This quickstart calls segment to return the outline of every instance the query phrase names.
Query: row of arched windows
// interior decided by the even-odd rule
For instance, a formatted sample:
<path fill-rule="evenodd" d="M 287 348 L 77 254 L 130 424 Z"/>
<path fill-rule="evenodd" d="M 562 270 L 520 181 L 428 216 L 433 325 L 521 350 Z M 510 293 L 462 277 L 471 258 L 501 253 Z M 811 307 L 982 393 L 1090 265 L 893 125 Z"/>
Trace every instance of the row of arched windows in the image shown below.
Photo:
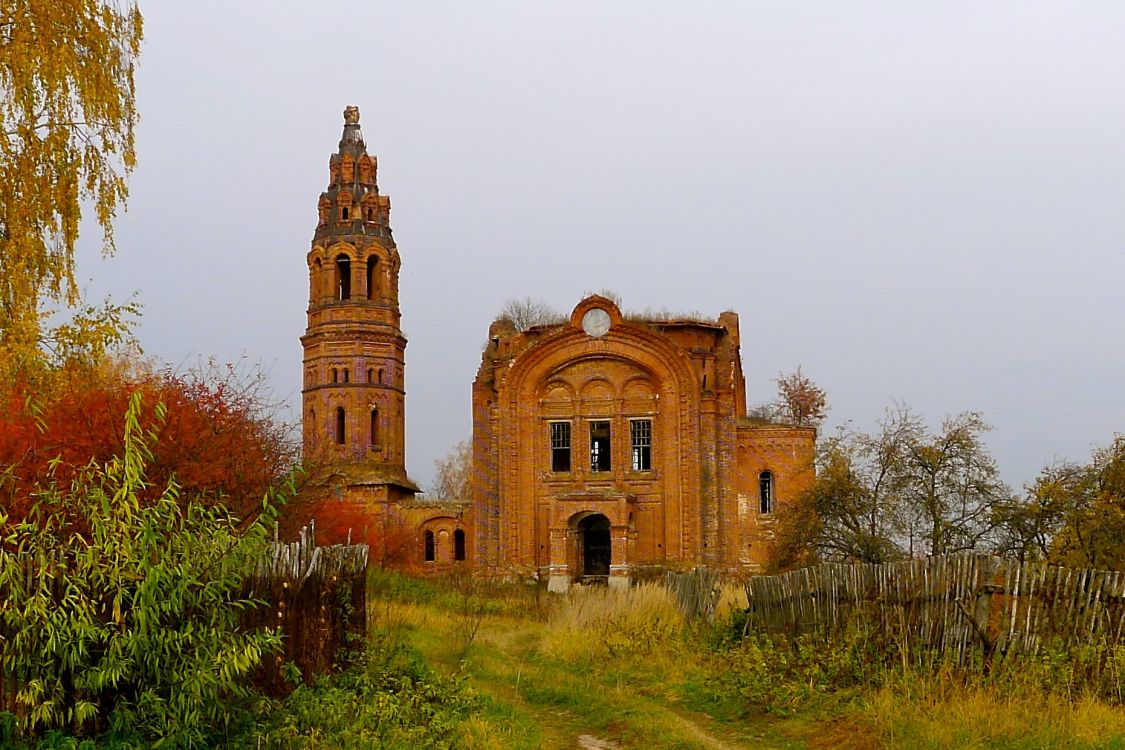
<path fill-rule="evenodd" d="M 369 446 L 376 449 L 380 444 L 379 410 L 376 408 L 371 408 L 369 416 Z M 336 442 L 341 445 L 346 443 L 346 413 L 344 407 L 336 407 Z"/>
<path fill-rule="evenodd" d="M 374 185 L 375 171 L 375 160 L 365 153 L 354 159 L 350 154 L 346 154 L 338 162 L 334 156 L 330 163 L 330 180 L 334 182 L 338 180 L 345 185 L 356 181 L 356 169 L 358 165 L 358 181 L 365 185 Z"/>
<path fill-rule="evenodd" d="M 352 278 L 352 260 L 348 255 L 341 253 L 334 261 L 333 297 L 338 301 L 349 300 L 353 298 Z M 379 257 L 371 256 L 366 260 L 365 279 L 366 300 L 376 300 L 382 296 L 379 263 Z M 313 284 L 314 290 L 319 284 L 323 267 L 321 259 L 317 258 L 314 263 L 314 277 Z M 314 297 L 319 296 L 314 293 Z"/>
<path fill-rule="evenodd" d="M 336 259 L 335 264 L 336 272 L 335 277 L 336 299 L 341 301 L 351 299 L 352 295 L 351 258 L 344 254 L 340 254 Z M 380 296 L 378 267 L 379 259 L 375 257 L 368 257 L 366 264 L 365 286 L 367 299 L 372 300 L 376 299 Z"/>
<path fill-rule="evenodd" d="M 348 368 L 341 368 L 333 367 L 329 369 L 329 382 L 334 384 L 350 382 L 350 373 Z M 385 372 L 383 368 L 368 368 L 366 372 L 368 384 L 384 384 L 385 380 Z M 315 370 L 310 370 L 310 380 L 315 381 Z"/>
<path fill-rule="evenodd" d="M 381 433 L 379 409 L 373 407 L 370 411 L 368 430 L 369 445 L 373 450 L 380 446 Z M 347 416 L 345 408 L 340 406 L 335 409 L 335 428 L 334 432 L 335 442 L 341 446 L 347 443 Z M 310 424 L 316 427 L 316 409 L 311 409 L 309 413 Z"/>
<path fill-rule="evenodd" d="M 353 220 L 355 216 L 358 216 L 358 212 L 353 214 L 350 206 L 346 205 L 340 207 L 340 222 L 347 222 Z M 375 208 L 371 207 L 367 207 L 365 210 L 365 221 L 375 224 L 377 215 Z"/>
<path fill-rule="evenodd" d="M 455 561 L 463 561 L 466 559 L 465 532 L 461 529 L 456 529 L 453 534 L 452 539 L 452 559 Z M 435 562 L 436 558 L 436 540 L 434 532 L 430 530 L 425 530 L 423 537 L 423 558 L 425 562 Z"/>
<path fill-rule="evenodd" d="M 356 221 L 362 217 L 367 224 L 379 225 L 382 214 L 379 209 L 377 197 L 370 195 L 364 198 L 358 207 L 354 205 L 350 193 L 341 193 L 338 197 L 337 222 L 342 223 Z M 325 197 L 318 206 L 318 225 L 322 227 L 328 225 L 329 216 L 332 206 L 331 200 Z"/>

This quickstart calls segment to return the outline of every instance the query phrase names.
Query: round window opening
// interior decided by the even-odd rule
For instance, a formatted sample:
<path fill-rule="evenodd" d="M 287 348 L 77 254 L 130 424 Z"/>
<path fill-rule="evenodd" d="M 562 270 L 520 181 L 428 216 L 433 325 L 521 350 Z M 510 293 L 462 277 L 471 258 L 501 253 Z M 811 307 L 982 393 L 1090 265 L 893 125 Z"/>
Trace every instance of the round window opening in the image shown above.
<path fill-rule="evenodd" d="M 591 337 L 600 337 L 607 333 L 611 324 L 611 319 L 609 313 L 603 309 L 599 308 L 593 308 L 586 312 L 582 319 L 582 326 L 584 331 Z"/>

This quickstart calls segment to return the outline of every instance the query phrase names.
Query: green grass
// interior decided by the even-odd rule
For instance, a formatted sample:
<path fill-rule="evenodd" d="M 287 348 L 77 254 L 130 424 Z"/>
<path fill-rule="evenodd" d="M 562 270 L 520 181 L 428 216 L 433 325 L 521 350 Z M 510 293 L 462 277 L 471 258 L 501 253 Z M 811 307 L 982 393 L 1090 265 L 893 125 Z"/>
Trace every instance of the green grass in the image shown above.
<path fill-rule="evenodd" d="M 685 662 L 683 626 L 663 592 L 651 586 L 620 593 L 598 590 L 566 599 L 553 597 L 547 607 L 520 606 L 485 615 L 469 649 L 457 637 L 464 610 L 400 599 L 391 607 L 378 609 L 374 619 L 395 629 L 433 665 L 449 674 L 464 674 L 476 693 L 491 696 L 494 708 L 504 704 L 515 727 L 524 728 L 508 747 L 574 749 L 578 735 L 587 734 L 616 742 L 620 747 L 662 750 L 674 748 L 775 747 L 805 747 L 786 737 L 763 742 L 764 728 L 725 725 L 683 703 L 679 693 Z M 442 595 L 434 593 L 428 601 L 434 602 Z"/>
<path fill-rule="evenodd" d="M 507 727 L 501 747 L 575 749 L 578 735 L 590 734 L 628 748 L 915 748 L 1125 748 L 1125 713 L 1114 703 L 1116 672 L 1090 665 L 1112 663 L 1115 654 L 1094 650 L 1087 655 L 1046 656 L 1037 664 L 1000 665 L 987 676 L 979 666 L 961 671 L 919 658 L 920 666 L 903 673 L 900 658 L 860 632 L 835 641 L 766 639 L 737 640 L 721 628 L 690 628 L 681 623 L 664 594 L 654 587 L 639 587 L 629 592 L 587 591 L 564 597 L 547 597 L 533 588 L 516 586 L 477 589 L 466 595 L 463 583 L 415 582 L 385 584 L 390 598 L 373 597 L 373 623 L 395 632 L 442 674 L 459 675 L 482 702 L 477 717 L 485 725 Z M 464 604 L 475 596 L 487 603 L 475 609 Z M 479 627 L 473 632 L 464 622 L 479 615 Z M 1082 697 L 1095 686 L 1106 698 Z"/>

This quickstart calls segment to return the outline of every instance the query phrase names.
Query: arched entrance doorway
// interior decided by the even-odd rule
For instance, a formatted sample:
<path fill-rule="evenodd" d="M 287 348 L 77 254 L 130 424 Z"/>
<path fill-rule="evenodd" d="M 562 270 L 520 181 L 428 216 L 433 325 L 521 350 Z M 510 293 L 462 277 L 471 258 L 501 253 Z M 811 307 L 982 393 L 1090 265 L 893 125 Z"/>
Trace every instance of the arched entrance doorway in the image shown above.
<path fill-rule="evenodd" d="M 577 526 L 578 547 L 580 555 L 578 571 L 580 577 L 609 575 L 612 549 L 610 531 L 610 520 L 603 514 L 592 514 L 582 519 Z"/>

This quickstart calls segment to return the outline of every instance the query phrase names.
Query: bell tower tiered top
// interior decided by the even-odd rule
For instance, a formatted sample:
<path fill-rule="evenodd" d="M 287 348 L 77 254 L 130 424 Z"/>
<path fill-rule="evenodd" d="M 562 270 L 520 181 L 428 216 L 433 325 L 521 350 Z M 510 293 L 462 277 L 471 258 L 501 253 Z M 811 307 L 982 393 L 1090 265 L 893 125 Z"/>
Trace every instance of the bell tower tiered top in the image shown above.
<path fill-rule="evenodd" d="M 349 485 L 391 485 L 411 493 L 417 490 L 405 471 L 404 418 L 405 409 L 404 354 L 407 342 L 401 331 L 398 292 L 400 257 L 389 225 L 390 199 L 378 193 L 376 158 L 367 153 L 356 106 L 344 110 L 344 128 L 337 152 L 329 158 L 329 184 L 318 201 L 318 220 L 307 259 L 310 280 L 307 330 L 301 340 L 304 349 L 303 440 L 306 460 L 325 460 L 338 467 Z"/>

